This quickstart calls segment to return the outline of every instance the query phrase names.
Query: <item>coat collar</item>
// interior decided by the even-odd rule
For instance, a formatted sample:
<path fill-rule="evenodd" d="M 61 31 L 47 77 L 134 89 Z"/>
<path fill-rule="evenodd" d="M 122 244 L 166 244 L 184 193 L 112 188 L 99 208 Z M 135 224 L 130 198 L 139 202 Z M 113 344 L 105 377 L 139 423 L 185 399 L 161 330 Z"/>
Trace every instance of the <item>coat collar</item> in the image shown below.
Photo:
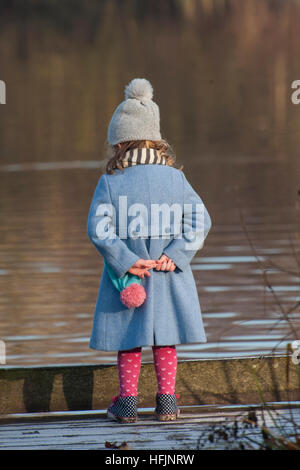
<path fill-rule="evenodd" d="M 160 155 L 158 151 L 154 149 L 150 148 L 136 148 L 130 150 L 126 152 L 122 161 L 123 167 L 133 166 L 139 164 L 158 164 L 167 165 L 166 158 Z"/>

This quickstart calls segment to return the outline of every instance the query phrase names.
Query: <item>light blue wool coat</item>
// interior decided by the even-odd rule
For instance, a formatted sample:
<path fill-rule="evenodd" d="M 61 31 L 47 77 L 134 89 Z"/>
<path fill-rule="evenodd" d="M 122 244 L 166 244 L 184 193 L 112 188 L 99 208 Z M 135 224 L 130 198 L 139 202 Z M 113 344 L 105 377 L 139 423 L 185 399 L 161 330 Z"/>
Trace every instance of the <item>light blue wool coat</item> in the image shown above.
<path fill-rule="evenodd" d="M 125 350 L 141 346 L 186 344 L 187 343 L 202 343 L 207 341 L 203 325 L 198 295 L 190 263 L 197 251 L 202 248 L 202 244 L 212 225 L 210 216 L 200 197 L 191 186 L 182 171 L 170 166 L 155 164 L 140 164 L 124 169 L 124 173 L 117 169 L 113 175 L 105 174 L 101 175 L 93 195 L 87 222 L 87 232 L 90 239 L 104 259 L 119 277 L 123 276 L 138 259 L 159 259 L 163 253 L 170 257 L 177 266 L 173 272 L 150 269 L 151 277 L 145 277 L 142 282 L 148 296 L 140 307 L 128 309 L 120 300 L 120 292 L 116 289 L 104 266 L 101 277 L 95 308 L 90 344 L 91 349 L 107 351 Z M 163 235 L 162 223 L 155 223 L 151 216 L 152 204 L 168 204 L 170 208 L 175 203 L 182 207 L 181 236 L 176 235 L 175 218 L 170 218 L 170 235 Z M 199 221 L 196 226 L 197 203 L 204 208 L 204 217 L 201 229 L 203 237 L 198 245 L 186 235 L 188 230 L 199 231 Z M 143 222 L 136 230 L 137 236 L 130 232 L 130 225 L 140 212 L 130 213 L 133 204 L 142 204 L 147 213 L 143 212 Z M 119 219 L 119 196 L 126 196 L 127 210 L 121 223 Z M 99 226 L 114 230 L 116 237 L 99 238 Z M 112 204 L 115 209 L 115 215 L 110 211 L 99 214 L 99 204 Z M 145 221 L 149 224 L 147 236 L 138 232 Z"/>

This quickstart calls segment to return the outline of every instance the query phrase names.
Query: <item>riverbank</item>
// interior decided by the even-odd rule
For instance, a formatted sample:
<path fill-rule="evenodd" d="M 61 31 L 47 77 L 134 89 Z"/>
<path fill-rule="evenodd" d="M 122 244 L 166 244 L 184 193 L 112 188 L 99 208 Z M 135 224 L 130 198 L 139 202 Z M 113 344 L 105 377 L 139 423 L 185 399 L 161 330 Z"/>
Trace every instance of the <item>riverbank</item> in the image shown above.
<path fill-rule="evenodd" d="M 176 390 L 180 395 L 181 406 L 202 405 L 223 405 L 258 404 L 262 402 L 262 395 L 265 402 L 297 401 L 300 397 L 299 365 L 294 364 L 290 356 L 266 356 L 261 357 L 214 360 L 184 361 L 178 363 Z M 118 393 L 118 372 L 116 366 L 104 365 L 59 365 L 42 367 L 24 367 L 4 366 L 0 367 L 0 416 L 19 413 L 32 413 L 105 409 L 113 396 Z M 156 391 L 156 380 L 153 364 L 142 364 L 139 382 L 139 407 L 145 408 L 154 406 L 154 398 Z"/>

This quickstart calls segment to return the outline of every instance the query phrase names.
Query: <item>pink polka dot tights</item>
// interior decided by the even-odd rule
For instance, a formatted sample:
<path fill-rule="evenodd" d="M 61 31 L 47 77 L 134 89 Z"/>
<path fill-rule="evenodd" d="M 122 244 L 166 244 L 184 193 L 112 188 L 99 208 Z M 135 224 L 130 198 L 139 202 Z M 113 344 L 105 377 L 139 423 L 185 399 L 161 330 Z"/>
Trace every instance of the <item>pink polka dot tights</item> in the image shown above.
<path fill-rule="evenodd" d="M 177 354 L 175 346 L 153 346 L 152 349 L 153 353 L 154 365 L 157 379 L 158 389 L 158 394 L 175 394 L 175 387 L 177 368 Z M 118 355 L 117 359 L 119 379 L 121 397 L 128 396 L 138 396 L 138 383 L 141 366 L 141 346 L 127 351 L 118 351 Z"/>

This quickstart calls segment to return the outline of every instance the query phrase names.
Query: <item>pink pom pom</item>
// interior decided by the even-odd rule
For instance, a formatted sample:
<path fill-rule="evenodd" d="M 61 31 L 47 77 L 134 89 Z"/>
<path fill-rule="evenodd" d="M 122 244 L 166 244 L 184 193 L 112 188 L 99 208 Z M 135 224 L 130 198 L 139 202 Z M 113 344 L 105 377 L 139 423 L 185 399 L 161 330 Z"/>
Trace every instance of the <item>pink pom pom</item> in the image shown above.
<path fill-rule="evenodd" d="M 133 283 L 121 291 L 120 296 L 121 301 L 126 307 L 131 308 L 139 307 L 145 301 L 146 297 L 146 292 L 143 286 L 139 284 L 135 283 Z"/>

